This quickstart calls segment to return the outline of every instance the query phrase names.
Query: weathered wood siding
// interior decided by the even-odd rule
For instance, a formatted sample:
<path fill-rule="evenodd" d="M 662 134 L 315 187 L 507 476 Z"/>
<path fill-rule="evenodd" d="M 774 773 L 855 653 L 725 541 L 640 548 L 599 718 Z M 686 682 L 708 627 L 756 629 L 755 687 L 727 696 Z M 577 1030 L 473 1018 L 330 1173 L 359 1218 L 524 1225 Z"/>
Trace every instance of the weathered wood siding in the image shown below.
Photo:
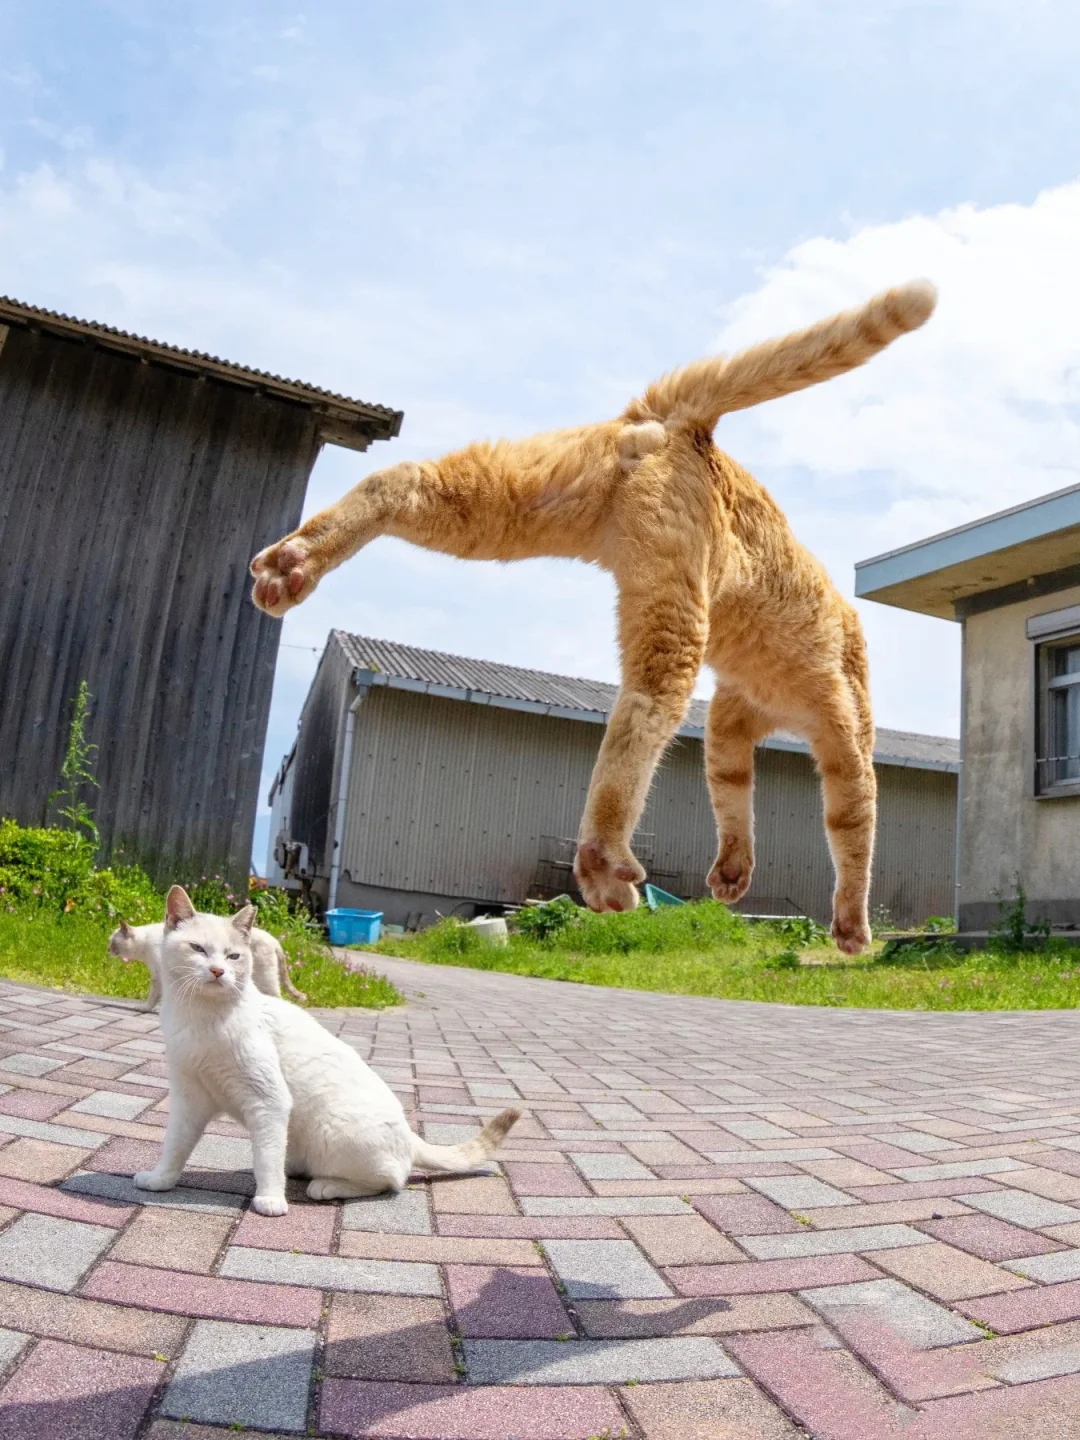
<path fill-rule="evenodd" d="M 318 447 L 312 410 L 216 381 L 201 379 L 81 343 L 12 327 L 0 352 L 0 678 L 0 812 L 30 824 L 44 821 L 66 742 L 72 700 L 83 678 L 94 695 L 89 737 L 96 745 L 100 791 L 92 798 L 106 854 L 140 861 L 162 882 L 220 870 L 238 881 L 247 876 L 262 756 L 280 625 L 250 604 L 247 563 L 255 551 L 295 526 Z"/>

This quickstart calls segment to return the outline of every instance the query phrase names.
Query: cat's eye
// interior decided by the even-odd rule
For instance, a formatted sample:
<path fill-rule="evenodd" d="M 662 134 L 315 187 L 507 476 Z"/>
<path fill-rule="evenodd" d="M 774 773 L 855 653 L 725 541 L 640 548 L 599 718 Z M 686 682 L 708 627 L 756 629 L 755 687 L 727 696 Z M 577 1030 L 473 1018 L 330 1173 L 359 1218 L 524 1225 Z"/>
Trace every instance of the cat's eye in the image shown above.
<path fill-rule="evenodd" d="M 194 942 L 189 942 L 189 945 L 192 950 L 197 953 L 205 956 L 207 952 L 203 946 Z"/>
<path fill-rule="evenodd" d="M 227 958 L 231 961 L 237 961 L 241 958 L 239 952 L 228 953 Z"/>

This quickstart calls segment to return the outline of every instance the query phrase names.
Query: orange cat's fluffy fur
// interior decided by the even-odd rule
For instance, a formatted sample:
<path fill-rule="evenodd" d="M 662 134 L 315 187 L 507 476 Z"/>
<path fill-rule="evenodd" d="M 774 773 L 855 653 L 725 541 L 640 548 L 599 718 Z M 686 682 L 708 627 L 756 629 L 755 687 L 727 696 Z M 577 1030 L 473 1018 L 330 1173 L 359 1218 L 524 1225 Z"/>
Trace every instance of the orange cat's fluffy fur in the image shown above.
<path fill-rule="evenodd" d="M 766 490 L 712 443 L 720 415 L 761 403 L 847 372 L 926 321 L 936 304 L 932 285 L 917 283 L 884 292 L 861 308 L 726 359 L 705 358 L 656 382 L 616 420 L 516 441 L 476 444 L 436 461 L 399 464 L 375 474 L 252 561 L 255 604 L 278 617 L 310 595 L 321 577 L 377 536 L 387 534 L 460 557 L 506 561 L 542 555 L 577 557 L 609 569 L 617 581 L 622 684 L 596 763 L 581 825 L 575 870 L 584 898 L 593 909 L 633 909 L 644 873 L 629 847 L 657 762 L 681 723 L 703 661 L 717 673 L 705 744 L 707 777 L 719 833 L 718 855 L 707 880 L 715 898 L 732 903 L 747 893 L 753 868 L 753 755 L 755 743 L 781 727 L 807 737 L 821 774 L 827 835 L 836 871 L 832 933 L 842 951 L 857 955 L 870 941 L 867 905 L 875 821 L 874 735 L 864 641 L 857 615 L 833 587 L 821 565 L 800 545 Z"/>

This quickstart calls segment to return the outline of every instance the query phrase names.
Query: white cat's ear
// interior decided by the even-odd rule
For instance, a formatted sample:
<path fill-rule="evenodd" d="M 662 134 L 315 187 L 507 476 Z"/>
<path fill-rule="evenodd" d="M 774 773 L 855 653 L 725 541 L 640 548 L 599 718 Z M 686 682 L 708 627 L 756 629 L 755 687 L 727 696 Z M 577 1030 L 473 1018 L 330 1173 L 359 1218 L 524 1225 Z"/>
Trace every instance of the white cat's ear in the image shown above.
<path fill-rule="evenodd" d="M 232 917 L 231 922 L 234 928 L 240 931 L 245 937 L 249 937 L 256 917 L 255 907 L 249 904 L 244 907 Z"/>
<path fill-rule="evenodd" d="M 132 926 L 125 920 L 121 919 L 119 928 L 120 932 L 125 939 L 134 939 L 134 931 Z"/>
<path fill-rule="evenodd" d="M 187 894 L 182 887 L 173 885 L 168 894 L 166 904 L 166 928 L 174 929 L 184 922 L 193 918 L 196 913 L 195 909 Z"/>

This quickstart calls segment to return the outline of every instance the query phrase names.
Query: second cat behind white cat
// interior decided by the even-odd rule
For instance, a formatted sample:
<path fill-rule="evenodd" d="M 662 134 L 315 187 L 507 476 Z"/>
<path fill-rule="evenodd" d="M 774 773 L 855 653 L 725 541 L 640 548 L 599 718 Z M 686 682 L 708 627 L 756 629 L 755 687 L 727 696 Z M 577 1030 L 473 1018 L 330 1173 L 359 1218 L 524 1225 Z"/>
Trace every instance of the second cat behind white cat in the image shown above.
<path fill-rule="evenodd" d="M 472 1170 L 493 1154 L 521 1112 L 507 1109 L 490 1121 L 473 1141 L 455 1146 L 431 1145 L 411 1131 L 399 1099 L 351 1047 L 331 1034 L 310 1015 L 280 999 L 262 994 L 252 982 L 250 934 L 255 911 L 249 905 L 230 919 L 196 912 L 180 886 L 169 891 L 160 957 L 162 992 L 161 1026 L 165 1042 L 170 1104 L 161 1158 L 154 1170 L 136 1174 L 134 1185 L 147 1190 L 171 1190 L 210 1120 L 223 1112 L 247 1127 L 251 1137 L 256 1188 L 253 1209 L 265 1215 L 285 1214 L 285 1174 L 309 1177 L 307 1192 L 312 1199 L 357 1198 L 403 1189 L 413 1167 L 458 1174 Z"/>
<path fill-rule="evenodd" d="M 160 976 L 160 950 L 165 928 L 163 921 L 134 927 L 123 920 L 110 937 L 109 953 L 126 961 L 140 961 L 150 970 L 151 982 L 144 1008 L 150 1011 L 160 1002 L 162 991 Z M 253 926 L 250 933 L 250 946 L 252 957 L 252 978 L 257 988 L 266 994 L 280 996 L 283 989 L 297 1001 L 304 1003 L 308 997 L 294 986 L 289 973 L 287 957 L 279 941 L 267 931 Z"/>

